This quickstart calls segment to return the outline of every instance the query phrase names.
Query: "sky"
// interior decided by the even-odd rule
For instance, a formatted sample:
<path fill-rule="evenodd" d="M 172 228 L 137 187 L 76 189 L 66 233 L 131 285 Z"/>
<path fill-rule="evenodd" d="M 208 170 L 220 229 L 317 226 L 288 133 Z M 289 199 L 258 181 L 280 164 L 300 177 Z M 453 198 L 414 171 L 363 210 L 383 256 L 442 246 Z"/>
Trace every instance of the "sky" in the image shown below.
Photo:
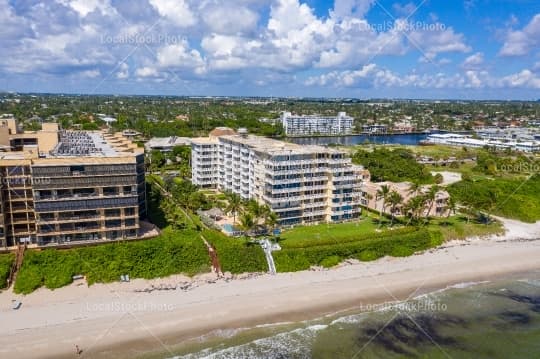
<path fill-rule="evenodd" d="M 43 1 L 21 0 L 0 0 L 0 91 L 102 94 L 131 94 L 199 96 L 337 97 L 366 99 L 373 98 L 401 98 L 533 100 L 540 99 L 540 0 L 334 0 L 53 0 Z"/>

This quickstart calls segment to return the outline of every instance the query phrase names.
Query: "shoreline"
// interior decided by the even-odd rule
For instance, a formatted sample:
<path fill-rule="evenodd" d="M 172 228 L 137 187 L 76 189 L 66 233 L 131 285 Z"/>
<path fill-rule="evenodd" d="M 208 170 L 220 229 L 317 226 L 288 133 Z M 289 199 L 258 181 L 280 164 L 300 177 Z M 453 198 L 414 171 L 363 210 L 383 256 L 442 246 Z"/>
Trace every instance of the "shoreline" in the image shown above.
<path fill-rule="evenodd" d="M 313 319 L 383 303 L 413 297 L 458 284 L 513 277 L 540 270 L 540 223 L 532 224 L 503 220 L 508 234 L 487 239 L 473 239 L 449 242 L 438 248 L 403 258 L 385 257 L 373 262 L 343 264 L 334 269 L 279 274 L 275 276 L 265 274 L 245 279 L 208 281 L 208 277 L 199 278 L 200 285 L 188 291 L 160 291 L 149 293 L 133 292 L 150 283 L 162 284 L 186 280 L 182 275 L 148 281 L 136 279 L 129 283 L 98 284 L 89 288 L 78 283 L 53 291 L 41 289 L 25 297 L 17 296 L 8 291 L 0 293 L 0 312 L 3 322 L 0 332 L 0 354 L 1 358 L 74 357 L 75 345 L 82 347 L 84 358 L 129 358 L 152 353 L 172 356 L 170 349 L 205 336 L 212 337 L 216 330 L 247 329 L 258 326 Z M 19 311 L 10 310 L 10 300 L 16 297 L 22 299 L 23 305 Z"/>

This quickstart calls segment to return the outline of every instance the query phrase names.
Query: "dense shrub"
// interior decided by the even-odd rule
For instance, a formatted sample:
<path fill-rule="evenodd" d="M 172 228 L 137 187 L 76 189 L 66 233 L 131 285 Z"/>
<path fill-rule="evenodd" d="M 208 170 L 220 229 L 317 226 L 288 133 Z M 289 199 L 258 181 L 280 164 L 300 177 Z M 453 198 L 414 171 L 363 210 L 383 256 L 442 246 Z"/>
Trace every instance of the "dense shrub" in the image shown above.
<path fill-rule="evenodd" d="M 413 152 L 407 149 L 400 148 L 392 150 L 383 148 L 381 149 L 375 149 L 371 152 L 360 149 L 353 156 L 353 161 L 364 166 L 370 171 L 372 180 L 376 182 L 385 181 L 395 181 L 393 182 L 408 181 L 422 183 L 434 183 L 434 178 L 424 165 L 418 163 Z"/>
<path fill-rule="evenodd" d="M 442 235 L 438 232 L 425 229 L 422 229 L 407 233 L 396 233 L 389 235 L 368 239 L 364 239 L 336 244 L 327 244 L 301 248 L 284 248 L 281 250 L 273 253 L 278 272 L 287 272 L 305 270 L 314 265 L 329 265 L 336 261 L 336 257 L 341 261 L 350 258 L 355 258 L 363 261 L 374 260 L 386 255 L 395 256 L 408 256 L 418 251 L 427 249 L 438 245 L 442 243 Z"/>
<path fill-rule="evenodd" d="M 491 212 L 504 217 L 516 219 L 530 223 L 540 220 L 540 176 L 536 175 L 527 180 L 495 179 L 494 180 L 486 179 L 474 181 L 470 180 L 458 182 L 448 187 L 449 192 L 458 202 L 476 209 Z"/>
<path fill-rule="evenodd" d="M 333 255 L 323 259 L 320 264 L 322 266 L 326 268 L 330 268 L 335 266 L 339 264 L 341 262 L 341 258 L 339 256 Z"/>
<path fill-rule="evenodd" d="M 266 272 L 268 267 L 264 253 L 259 244 L 252 243 L 244 239 L 228 237 L 218 231 L 206 230 L 203 233 L 204 237 L 216 248 L 222 271 L 234 273 L 255 272 Z"/>
<path fill-rule="evenodd" d="M 173 231 L 167 228 L 158 238 L 135 242 L 119 242 L 90 247 L 86 247 L 66 250 L 49 249 L 41 251 L 28 251 L 16 281 L 14 290 L 18 293 L 29 293 L 43 285 L 50 289 L 62 287 L 72 282 L 72 276 L 78 274 L 85 275 L 89 284 L 100 282 L 110 282 L 118 280 L 121 274 L 128 274 L 133 278 L 153 278 L 166 276 L 178 273 L 183 273 L 191 276 L 209 270 L 209 258 L 206 247 L 196 231 Z"/>
<path fill-rule="evenodd" d="M 6 288 L 7 286 L 7 280 L 10 273 L 10 270 L 12 265 L 15 258 L 16 257 L 12 254 L 4 254 L 0 255 L 0 288 Z"/>
<path fill-rule="evenodd" d="M 311 236 L 305 236 L 301 238 L 286 239 L 279 244 L 284 248 L 307 248 L 315 246 L 337 244 L 360 241 L 360 240 L 390 237 L 414 232 L 418 229 L 414 227 L 404 227 L 399 229 L 387 230 L 380 232 L 357 233 L 351 232 L 346 235 L 334 236 L 329 236 L 325 234 L 322 238 L 314 238 Z"/>

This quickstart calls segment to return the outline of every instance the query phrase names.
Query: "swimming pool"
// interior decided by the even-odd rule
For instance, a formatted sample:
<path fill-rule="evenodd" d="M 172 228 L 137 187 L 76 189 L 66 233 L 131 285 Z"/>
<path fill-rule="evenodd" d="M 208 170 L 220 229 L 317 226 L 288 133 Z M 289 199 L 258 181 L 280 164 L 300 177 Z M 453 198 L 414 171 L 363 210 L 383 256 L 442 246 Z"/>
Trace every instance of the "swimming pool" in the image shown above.
<path fill-rule="evenodd" d="M 224 231 L 230 234 L 232 234 L 240 232 L 240 230 L 232 225 L 233 224 L 225 223 L 227 224 L 223 224 L 222 227 Z"/>

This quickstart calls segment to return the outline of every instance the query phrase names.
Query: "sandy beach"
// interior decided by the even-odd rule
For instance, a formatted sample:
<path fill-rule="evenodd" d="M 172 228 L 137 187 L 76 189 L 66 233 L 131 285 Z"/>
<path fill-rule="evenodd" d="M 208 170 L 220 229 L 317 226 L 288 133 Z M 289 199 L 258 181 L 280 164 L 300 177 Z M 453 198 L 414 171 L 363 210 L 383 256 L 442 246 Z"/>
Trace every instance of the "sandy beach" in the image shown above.
<path fill-rule="evenodd" d="M 27 296 L 14 295 L 10 290 L 0 293 L 0 358 L 75 358 L 75 344 L 84 351 L 79 357 L 94 358 L 129 358 L 151 351 L 168 352 L 181 341 L 229 328 L 248 328 L 256 325 L 309 319 L 351 308 L 364 308 L 372 304 L 401 300 L 459 283 L 497 279 L 506 276 L 540 270 L 540 223 L 526 224 L 510 220 L 503 220 L 507 231 L 504 236 L 447 243 L 439 248 L 405 258 L 385 258 L 369 263 L 351 262 L 330 270 L 316 270 L 301 272 L 215 280 L 214 275 L 205 275 L 192 280 L 181 275 L 149 281 L 136 279 L 128 283 L 98 284 L 89 288 L 82 281 L 54 291 L 41 289 Z M 186 286 L 186 290 L 155 290 L 149 293 L 140 290 L 180 283 Z M 11 309 L 11 299 L 19 299 L 24 303 L 17 312 Z"/>

